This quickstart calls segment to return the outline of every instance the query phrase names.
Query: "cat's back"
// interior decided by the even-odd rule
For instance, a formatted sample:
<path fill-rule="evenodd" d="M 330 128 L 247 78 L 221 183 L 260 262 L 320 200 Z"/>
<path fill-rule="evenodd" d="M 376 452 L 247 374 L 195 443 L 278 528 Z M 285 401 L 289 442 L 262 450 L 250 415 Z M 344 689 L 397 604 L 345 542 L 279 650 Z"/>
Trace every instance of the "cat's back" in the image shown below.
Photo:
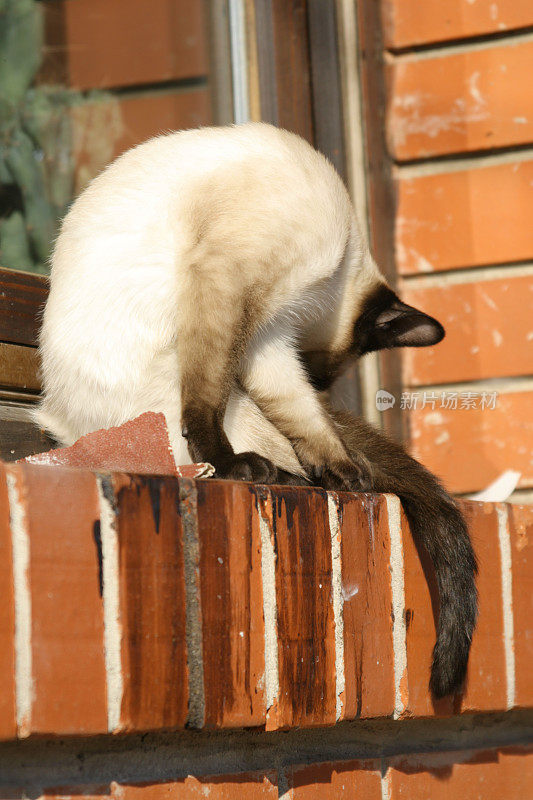
<path fill-rule="evenodd" d="M 94 179 L 75 202 L 64 220 L 52 259 L 52 287 L 60 275 L 62 282 L 98 277 L 106 281 L 121 280 L 134 261 L 139 269 L 168 270 L 170 263 L 180 265 L 180 256 L 205 233 L 207 221 L 213 240 L 212 245 L 223 249 L 228 242 L 240 245 L 242 253 L 263 246 L 268 250 L 271 241 L 283 239 L 292 250 L 305 246 L 324 253 L 323 261 L 333 258 L 345 239 L 350 215 L 350 202 L 344 185 L 330 163 L 299 136 L 264 123 L 250 123 L 238 126 L 202 128 L 158 136 L 126 152 Z"/>
<path fill-rule="evenodd" d="M 74 211 L 83 206 L 85 211 L 102 200 L 104 194 L 109 202 L 130 199 L 134 201 L 148 190 L 156 191 L 163 201 L 178 191 L 190 188 L 223 172 L 228 191 L 232 182 L 225 170 L 236 170 L 234 177 L 238 183 L 238 168 L 271 177 L 272 183 L 284 181 L 278 170 L 283 165 L 287 180 L 306 175 L 308 182 L 343 184 L 328 160 L 298 135 L 265 123 L 248 123 L 241 125 L 220 127 L 216 126 L 176 132 L 158 136 L 132 148 L 120 156 L 92 181 L 72 206 Z"/>

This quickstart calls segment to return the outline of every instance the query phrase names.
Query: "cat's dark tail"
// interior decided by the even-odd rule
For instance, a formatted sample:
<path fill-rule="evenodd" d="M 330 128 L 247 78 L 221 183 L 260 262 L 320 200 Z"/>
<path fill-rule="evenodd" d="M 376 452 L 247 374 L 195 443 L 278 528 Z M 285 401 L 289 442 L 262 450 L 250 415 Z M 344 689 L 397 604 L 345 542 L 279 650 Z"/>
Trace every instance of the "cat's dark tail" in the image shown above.
<path fill-rule="evenodd" d="M 442 487 L 436 477 L 408 455 L 402 448 L 362 420 L 343 412 L 333 414 L 348 449 L 354 452 L 362 452 L 374 469 L 373 491 L 395 493 L 400 499 L 409 521 L 414 540 L 428 552 L 435 571 L 439 593 L 439 617 L 429 686 L 436 700 L 460 690 L 465 679 L 472 636 L 477 620 L 477 593 L 475 581 L 477 566 L 465 519 L 455 502 Z"/>

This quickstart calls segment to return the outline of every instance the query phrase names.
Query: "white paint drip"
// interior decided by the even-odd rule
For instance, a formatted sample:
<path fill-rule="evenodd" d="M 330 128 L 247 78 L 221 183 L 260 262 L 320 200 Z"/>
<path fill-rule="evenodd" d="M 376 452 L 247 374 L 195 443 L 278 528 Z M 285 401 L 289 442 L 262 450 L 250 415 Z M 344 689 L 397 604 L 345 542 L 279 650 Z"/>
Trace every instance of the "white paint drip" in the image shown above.
<path fill-rule="evenodd" d="M 259 523 L 261 538 L 261 561 L 263 600 L 263 608 L 265 631 L 265 693 L 267 710 L 273 706 L 279 695 L 279 675 L 276 590 L 275 579 L 275 562 L 276 558 L 269 525 L 260 508 Z"/>
<path fill-rule="evenodd" d="M 337 498 L 334 493 L 328 492 L 328 507 L 329 527 L 331 539 L 332 571 L 332 587 L 335 633 L 336 698 L 336 720 L 340 721 L 342 710 L 342 701 L 341 696 L 345 690 L 344 653 L 344 631 L 343 610 L 344 596 L 342 579 L 341 535 L 338 512 Z"/>
<path fill-rule="evenodd" d="M 478 70 L 472 74 L 468 80 L 469 91 L 470 95 L 476 104 L 480 107 L 486 105 L 486 101 L 481 93 L 478 85 L 481 74 Z"/>
<path fill-rule="evenodd" d="M 512 588 L 512 558 L 510 536 L 508 522 L 508 508 L 502 505 L 497 507 L 500 554 L 501 562 L 502 590 L 504 640 L 506 671 L 507 701 L 507 708 L 512 709 L 515 704 L 515 661 L 514 638 L 514 626 Z"/>
<path fill-rule="evenodd" d="M 28 572 L 30 555 L 30 546 L 23 500 L 20 496 L 16 473 L 8 467 L 6 471 L 7 488 L 10 512 L 10 523 L 12 539 L 14 585 L 15 645 L 15 680 L 16 702 L 16 718 L 19 737 L 28 737 L 31 731 L 31 715 L 34 696 L 32 661 L 31 622 L 32 618 L 30 585 Z"/>
<path fill-rule="evenodd" d="M 426 415 L 424 419 L 424 425 L 442 425 L 445 421 L 443 416 L 440 412 L 436 411 Z"/>
<path fill-rule="evenodd" d="M 119 728 L 123 693 L 123 684 L 121 651 L 122 629 L 120 618 L 119 571 L 118 540 L 115 523 L 115 513 L 109 500 L 105 497 L 101 478 L 97 480 L 99 497 L 102 552 L 103 596 L 104 612 L 104 650 L 107 686 L 107 707 L 108 729 L 111 733 Z"/>
<path fill-rule="evenodd" d="M 480 296 L 487 305 L 492 309 L 497 311 L 498 307 L 494 300 L 484 291 L 480 289 Z"/>
<path fill-rule="evenodd" d="M 386 494 L 386 498 L 388 513 L 391 554 L 390 566 L 391 570 L 393 630 L 394 674 L 395 698 L 394 719 L 399 718 L 405 709 L 402 697 L 402 681 L 406 672 L 407 664 L 405 609 L 404 568 L 403 545 L 401 531 L 401 520 L 400 501 L 396 496 Z"/>

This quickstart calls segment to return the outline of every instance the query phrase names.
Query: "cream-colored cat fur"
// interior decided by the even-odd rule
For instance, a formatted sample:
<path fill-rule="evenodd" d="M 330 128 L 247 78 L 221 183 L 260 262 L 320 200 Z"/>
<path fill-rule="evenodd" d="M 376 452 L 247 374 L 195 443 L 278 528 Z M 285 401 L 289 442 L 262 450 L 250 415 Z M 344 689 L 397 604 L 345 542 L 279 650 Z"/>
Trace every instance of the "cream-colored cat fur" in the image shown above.
<path fill-rule="evenodd" d="M 208 128 L 157 137 L 127 152 L 96 178 L 76 201 L 64 221 L 53 254 L 49 294 L 40 341 L 44 398 L 35 418 L 64 446 L 93 430 L 118 425 L 148 410 L 165 412 L 176 457 L 183 464 L 191 461 L 182 433 L 182 375 L 187 375 L 187 392 L 216 405 L 230 359 L 236 359 L 235 380 L 224 389 L 227 403 L 223 427 L 235 451 L 253 450 L 289 472 L 303 473 L 289 439 L 299 442 L 298 459 L 318 465 L 326 454 L 343 457 L 345 452 L 298 359 L 297 350 L 327 349 L 340 352 L 348 346 L 354 321 L 367 290 L 382 280 L 363 243 L 347 192 L 330 163 L 299 137 L 265 124 L 254 123 L 228 128 Z M 238 319 L 246 319 L 242 331 Z"/>

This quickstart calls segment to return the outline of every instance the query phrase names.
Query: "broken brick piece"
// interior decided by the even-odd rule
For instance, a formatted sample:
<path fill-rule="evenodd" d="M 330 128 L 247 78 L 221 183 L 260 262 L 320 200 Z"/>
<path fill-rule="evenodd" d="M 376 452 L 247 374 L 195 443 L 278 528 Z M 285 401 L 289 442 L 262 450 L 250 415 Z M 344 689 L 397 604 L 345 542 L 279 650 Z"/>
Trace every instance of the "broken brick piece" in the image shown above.
<path fill-rule="evenodd" d="M 127 472 L 139 474 L 168 475 L 193 478 L 200 477 L 208 477 L 213 474 L 214 468 L 209 464 L 176 465 L 170 442 L 164 413 L 147 412 L 120 426 L 92 432 L 82 437 L 69 447 L 52 450 L 27 457 L 23 461 L 35 464 L 48 465 L 60 465 Z"/>

